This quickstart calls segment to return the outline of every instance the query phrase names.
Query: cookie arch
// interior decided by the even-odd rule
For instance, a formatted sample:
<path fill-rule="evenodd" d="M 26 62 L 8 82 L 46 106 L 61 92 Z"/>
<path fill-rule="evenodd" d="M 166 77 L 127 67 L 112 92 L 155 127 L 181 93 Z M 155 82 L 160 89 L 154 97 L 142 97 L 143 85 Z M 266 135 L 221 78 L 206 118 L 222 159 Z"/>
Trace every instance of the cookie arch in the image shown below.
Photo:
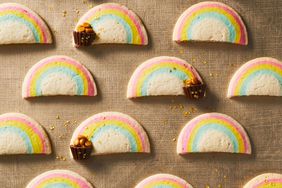
<path fill-rule="evenodd" d="M 86 96 L 96 96 L 97 92 L 96 85 L 93 78 L 91 74 L 86 67 L 77 61 L 69 57 L 65 56 L 52 56 L 41 60 L 37 63 L 30 69 L 26 75 L 23 83 L 22 92 L 22 97 L 25 98 L 44 96 L 69 95 Z"/>
<path fill-rule="evenodd" d="M 125 114 L 117 112 L 104 112 L 93 115 L 81 123 L 75 130 L 71 139 L 71 146 L 79 135 L 85 136 L 92 141 L 94 149 L 92 155 L 106 154 L 117 153 L 150 153 L 150 145 L 148 137 L 145 131 L 141 125 L 137 121 L 131 117 Z"/>
<path fill-rule="evenodd" d="M 218 113 L 207 113 L 196 117 L 187 123 L 182 130 L 178 138 L 177 147 L 177 153 L 180 154 L 192 153 L 201 152 L 221 152 L 236 153 L 251 154 L 251 146 L 249 138 L 246 132 L 242 126 L 238 122 L 232 118 L 224 114 Z"/>
<path fill-rule="evenodd" d="M 96 6 L 91 9 L 81 17 L 76 26 L 74 31 L 78 31 L 79 26 L 84 23 L 88 23 L 91 25 L 97 36 L 95 40 L 94 40 L 92 44 L 115 43 L 125 44 L 142 45 L 148 45 L 148 38 L 146 30 L 141 20 L 135 13 L 124 6 L 116 3 L 105 3 Z"/>
<path fill-rule="evenodd" d="M 184 60 L 176 57 L 162 56 L 150 59 L 139 65 L 132 75 L 128 84 L 127 91 L 127 98 L 132 98 L 148 96 L 167 95 L 184 95 L 183 87 L 185 80 L 195 78 L 201 82 L 203 82 L 200 76 L 194 67 L 193 67 Z"/>
<path fill-rule="evenodd" d="M 188 41 L 208 41 L 225 42 L 238 44 L 243 45 L 248 45 L 248 39 L 247 30 L 245 25 L 239 14 L 233 9 L 227 5 L 219 2 L 205 1 L 196 4 L 188 8 L 179 18 L 174 28 L 173 35 L 173 40 L 177 42 Z"/>
<path fill-rule="evenodd" d="M 41 17 L 33 11 L 26 7 L 20 4 L 14 3 L 4 3 L 0 5 L 0 44 L 8 44 L 31 43 L 40 43 L 45 44 L 52 43 L 52 38 L 51 33 L 48 27 Z"/>
<path fill-rule="evenodd" d="M 12 154 L 51 154 L 51 145 L 48 137 L 46 133 L 42 127 L 36 121 L 29 117 L 23 114 L 19 113 L 8 113 L 0 115 L 0 144 L 1 146 L 0 155 L 7 154 L 11 155 Z"/>
<path fill-rule="evenodd" d="M 229 84 L 227 96 L 229 98 L 240 96 L 258 95 L 262 96 L 282 96 L 282 62 L 276 59 L 268 57 L 260 57 L 262 58 L 257 58 L 250 61 L 246 63 L 237 70 L 231 80 Z"/>

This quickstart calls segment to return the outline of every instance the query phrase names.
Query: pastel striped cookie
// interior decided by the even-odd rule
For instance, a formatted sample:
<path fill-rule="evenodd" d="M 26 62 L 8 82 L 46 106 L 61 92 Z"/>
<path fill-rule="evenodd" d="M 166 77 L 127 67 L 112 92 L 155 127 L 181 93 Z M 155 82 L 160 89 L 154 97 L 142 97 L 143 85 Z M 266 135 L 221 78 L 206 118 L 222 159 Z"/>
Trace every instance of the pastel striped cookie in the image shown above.
<path fill-rule="evenodd" d="M 250 61 L 246 63 L 237 70 L 231 80 L 228 89 L 227 97 L 229 98 L 239 96 L 248 96 L 252 95 L 267 96 L 282 96 L 282 62 L 276 59 L 268 57 L 260 57 L 262 58 L 257 58 Z"/>
<path fill-rule="evenodd" d="M 177 153 L 180 154 L 192 153 L 203 152 L 221 152 L 236 153 L 251 154 L 251 146 L 249 138 L 243 127 L 234 119 L 224 114 L 218 113 L 207 113 L 196 117 L 188 122 L 182 130 L 178 138 L 177 147 Z"/>
<path fill-rule="evenodd" d="M 71 139 L 70 145 L 73 145 L 76 139 L 81 135 L 86 137 L 93 143 L 93 148 L 92 155 L 99 155 L 104 154 L 136 152 L 141 153 L 150 153 L 150 145 L 148 137 L 142 126 L 135 120 L 131 117 L 125 114 L 117 112 L 104 112 L 92 116 L 87 119 L 80 124 L 75 130 Z"/>
<path fill-rule="evenodd" d="M 137 188 L 193 188 L 191 185 L 184 180 L 176 176 L 169 174 L 155 174 L 143 180 L 138 184 L 134 187 Z"/>
<path fill-rule="evenodd" d="M 52 170 L 43 173 L 34 178 L 26 187 L 27 188 L 94 188 L 85 178 L 74 172 L 67 170 Z"/>
<path fill-rule="evenodd" d="M 48 137 L 43 128 L 36 121 L 29 117 L 23 114 L 17 113 L 8 113 L 0 115 L 0 155 L 7 154 L 11 155 L 12 154 L 51 154 L 51 145 Z"/>
<path fill-rule="evenodd" d="M 38 43 L 45 44 L 52 43 L 52 37 L 50 31 L 48 27 L 41 17 L 34 12 L 28 8 L 22 5 L 15 3 L 4 3 L 0 5 L 0 44 L 9 44 L 32 43 Z"/>
<path fill-rule="evenodd" d="M 188 41 L 205 41 L 224 42 L 237 44 L 242 45 L 248 45 L 248 36 L 245 24 L 238 13 L 233 9 L 227 5 L 219 2 L 205 1 L 196 4 L 188 8 L 179 18 L 174 28 L 173 36 L 173 40 L 177 42 Z"/>
<path fill-rule="evenodd" d="M 79 27 L 85 23 L 89 23 L 96 34 L 95 40 L 93 40 L 92 44 L 114 43 L 119 44 L 148 45 L 148 39 L 146 30 L 141 20 L 135 13 L 124 6 L 116 3 L 105 3 L 100 5 L 96 6 L 83 15 L 76 25 L 75 30 L 76 32 L 80 32 Z"/>
<path fill-rule="evenodd" d="M 68 95 L 75 96 L 73 95 L 82 96 L 96 96 L 97 92 L 96 85 L 92 76 L 90 72 L 82 64 L 75 60 L 69 57 L 65 56 L 52 56 L 41 60 L 37 63 L 29 70 L 24 79 L 22 90 L 22 97 L 25 98 L 44 96 Z"/>
<path fill-rule="evenodd" d="M 257 176 L 248 182 L 243 188 L 282 188 L 282 174 L 270 173 L 264 173 L 266 174 L 262 174 L 258 176 Z"/>
<path fill-rule="evenodd" d="M 195 78 L 202 83 L 202 79 L 194 67 L 193 67 L 184 60 L 174 57 L 164 56 L 160 56 L 148 60 L 141 64 L 134 72 L 129 81 L 127 91 L 127 98 L 132 98 L 148 96 L 171 95 L 184 95 L 184 91 L 183 89 L 185 80 L 193 79 Z"/>

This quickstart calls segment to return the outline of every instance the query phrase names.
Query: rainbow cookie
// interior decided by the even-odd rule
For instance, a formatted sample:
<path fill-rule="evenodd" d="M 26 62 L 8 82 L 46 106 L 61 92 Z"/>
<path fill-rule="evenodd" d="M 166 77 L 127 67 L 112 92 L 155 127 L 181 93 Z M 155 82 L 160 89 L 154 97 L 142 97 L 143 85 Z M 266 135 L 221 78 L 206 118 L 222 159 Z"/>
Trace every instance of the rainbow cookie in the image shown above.
<path fill-rule="evenodd" d="M 74 172 L 67 170 L 52 170 L 43 173 L 34 178 L 26 187 L 27 188 L 76 188 L 93 188 L 93 186 L 84 178 L 78 174 Z"/>
<path fill-rule="evenodd" d="M 134 187 L 136 188 L 175 188 L 193 188 L 191 185 L 184 180 L 176 176 L 169 174 L 158 174 L 145 178 L 147 179 L 142 180 L 139 184 Z"/>
<path fill-rule="evenodd" d="M 189 64 L 185 61 L 176 57 L 160 56 L 161 57 L 156 57 L 148 60 L 141 64 L 135 71 L 131 77 L 128 84 L 127 93 L 127 98 L 133 98 L 145 96 L 170 95 L 184 95 L 184 91 L 183 89 L 184 85 L 184 81 L 195 78 L 201 82 L 203 82 L 200 76 L 197 72 L 196 69 Z"/>
<path fill-rule="evenodd" d="M 282 174 L 270 173 L 266 173 L 258 176 L 249 181 L 243 188 L 282 188 Z"/>
<path fill-rule="evenodd" d="M 263 95 L 266 96 L 282 96 L 282 63 L 276 59 L 267 57 L 262 57 L 260 58 L 254 59 L 246 63 L 238 69 L 232 78 L 229 85 L 227 97 L 229 98 L 237 96 Z"/>
<path fill-rule="evenodd" d="M 92 27 L 95 33 L 96 33 L 96 37 L 92 44 L 115 43 L 123 44 L 146 45 L 148 44 L 148 39 L 146 30 L 142 22 L 137 15 L 126 7 L 115 3 L 106 3 L 96 6 L 83 15 L 77 24 L 74 32 L 79 32 L 79 27 L 85 23 L 89 23 Z"/>
<path fill-rule="evenodd" d="M 27 116 L 23 114 L 17 113 L 8 113 L 0 115 L 0 155 L 11 154 L 51 154 L 51 146 L 47 135 L 42 127 L 34 120 Z"/>
<path fill-rule="evenodd" d="M 173 34 L 173 40 L 177 42 L 188 41 L 208 41 L 225 42 L 238 44 L 243 45 L 248 45 L 248 37 L 246 27 L 244 23 L 239 15 L 235 10 L 228 6 L 222 3 L 218 2 L 207 1 L 205 2 L 197 3 L 186 10 L 179 18 L 175 26 Z"/>
<path fill-rule="evenodd" d="M 92 155 L 108 154 L 115 153 L 139 152 L 144 153 L 150 153 L 150 145 L 148 137 L 146 133 L 142 127 L 138 122 L 128 115 L 116 112 L 103 112 L 90 117 L 80 124 L 76 129 L 73 134 L 71 141 L 72 146 L 79 135 L 86 136 L 93 144 L 94 149 Z"/>
<path fill-rule="evenodd" d="M 8 44 L 31 43 L 44 43 L 42 44 L 52 43 L 52 37 L 50 31 L 48 27 L 41 17 L 34 12 L 28 8 L 22 5 L 15 3 L 4 3 L 0 5 L 0 44 Z"/>
<path fill-rule="evenodd" d="M 243 127 L 236 121 L 232 118 L 224 114 L 216 113 L 208 113 L 198 116 L 195 118 L 188 122 L 182 130 L 178 138 L 177 147 L 177 153 L 180 154 L 192 153 L 201 152 L 221 152 L 236 153 L 251 154 L 251 146 L 249 138 Z"/>
<path fill-rule="evenodd" d="M 25 98 L 43 96 L 68 95 L 89 96 L 96 96 L 97 92 L 96 85 L 93 78 L 91 74 L 82 64 L 75 60 L 69 57 L 65 56 L 51 56 L 40 61 L 36 64 L 30 69 L 25 77 L 23 84 L 22 91 L 22 97 Z"/>

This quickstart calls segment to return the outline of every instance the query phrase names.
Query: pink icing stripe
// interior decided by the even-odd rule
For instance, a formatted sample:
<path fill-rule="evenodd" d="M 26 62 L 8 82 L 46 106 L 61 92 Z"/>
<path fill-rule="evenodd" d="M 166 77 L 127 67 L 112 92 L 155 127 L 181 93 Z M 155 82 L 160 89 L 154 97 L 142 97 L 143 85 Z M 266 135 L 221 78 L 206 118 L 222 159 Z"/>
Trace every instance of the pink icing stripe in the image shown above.
<path fill-rule="evenodd" d="M 33 70 L 32 74 L 29 78 L 27 84 L 27 96 L 30 96 L 31 86 L 31 82 L 33 78 L 33 74 L 36 73 L 37 70 L 43 67 L 47 64 L 51 63 L 55 61 L 62 61 L 73 65 L 81 71 L 84 72 L 82 73 L 88 77 L 86 77 L 88 84 L 88 94 L 89 96 L 93 96 L 94 95 L 96 91 L 94 91 L 94 81 L 92 78 L 92 77 L 88 71 L 82 65 L 71 59 L 62 57 L 57 57 L 59 58 L 48 58 L 44 60 L 39 62 L 39 63 L 34 66 L 32 70 Z"/>
<path fill-rule="evenodd" d="M 10 120 L 14 121 L 18 121 L 22 123 L 26 124 L 39 136 L 42 143 L 43 149 L 43 153 L 46 153 L 47 147 L 44 141 L 45 139 L 42 133 L 41 131 L 40 133 L 40 129 L 39 131 L 36 126 L 35 126 L 30 122 L 24 119 L 17 117 L 2 117 L 1 119 L 0 117 L 0 122 L 4 121 L 8 121 Z"/>
<path fill-rule="evenodd" d="M 105 120 L 118 120 L 126 123 L 132 127 L 138 134 L 139 138 L 141 138 L 142 146 L 144 151 L 148 151 L 147 145 L 146 144 L 145 139 L 142 135 L 142 131 L 139 129 L 139 125 L 134 125 L 137 124 L 133 121 L 125 117 L 121 117 L 117 115 L 113 115 L 109 116 L 105 115 L 106 116 L 100 116 L 99 114 L 99 116 L 92 118 L 85 122 L 83 124 L 80 128 L 81 129 L 75 132 L 77 133 L 73 136 L 76 137 L 80 134 L 84 132 L 88 125 L 93 124 L 91 123 L 99 122 Z"/>
<path fill-rule="evenodd" d="M 41 184 L 43 182 L 47 180 L 47 182 L 50 178 L 50 180 L 54 178 L 65 178 L 71 180 L 71 181 L 76 183 L 77 184 L 82 188 L 89 188 L 88 183 L 87 183 L 83 180 L 80 178 L 75 177 L 71 175 L 59 173 L 51 173 L 53 174 L 48 174 L 48 175 L 43 177 L 33 184 L 33 187 L 35 188 Z"/>
<path fill-rule="evenodd" d="M 137 20 L 134 18 L 138 16 L 136 16 L 129 10 L 125 9 L 121 6 L 118 6 L 110 4 L 111 5 L 103 5 L 102 7 L 104 8 L 100 8 L 101 6 L 98 6 L 94 8 L 93 9 L 89 14 L 85 16 L 84 20 L 90 19 L 88 18 L 91 17 L 96 11 L 98 12 L 103 10 L 104 9 L 111 9 L 118 10 L 129 16 L 130 18 L 134 23 L 137 28 L 139 35 L 140 33 L 142 44 L 146 43 L 145 42 L 145 37 L 142 29 L 139 22 L 142 22 L 139 20 Z"/>
<path fill-rule="evenodd" d="M 213 7 L 214 8 L 221 8 L 233 16 L 233 17 L 239 25 L 240 26 L 240 30 L 244 32 L 241 36 L 240 43 L 246 43 L 246 31 L 243 23 L 240 17 L 235 11 L 231 9 L 227 6 L 225 4 L 225 6 L 220 3 L 201 3 L 201 5 L 195 6 L 191 11 L 190 9 L 189 14 L 186 15 L 185 20 L 184 17 L 181 21 L 180 27 L 178 33 L 178 40 L 180 40 L 181 34 L 182 31 L 186 20 L 189 16 L 200 9 L 208 7 L 209 8 Z"/>
<path fill-rule="evenodd" d="M 149 178 L 148 178 L 144 180 L 140 183 L 138 187 L 142 188 L 151 183 L 155 182 L 170 181 L 174 183 L 179 184 L 186 187 L 183 188 L 189 188 L 189 187 L 185 181 L 177 177 L 178 178 L 174 177 L 176 178 L 168 177 L 161 177 L 155 176 L 157 177 Z"/>
<path fill-rule="evenodd" d="M 185 67 L 190 70 L 193 74 L 194 76 L 198 78 L 198 80 L 202 82 L 202 80 L 200 76 L 194 68 L 190 65 L 185 62 L 178 59 L 173 59 L 167 58 L 165 59 L 161 59 L 157 60 L 151 59 L 153 60 L 149 60 L 140 66 L 142 66 L 139 71 L 139 68 L 137 73 L 136 71 L 132 77 L 134 79 L 130 83 L 132 90 L 129 92 L 131 92 L 131 96 L 137 96 L 137 82 L 140 77 L 141 74 L 142 76 L 142 72 L 152 66 L 156 64 L 158 64 L 164 62 L 172 62 Z"/>
<path fill-rule="evenodd" d="M 40 20 L 37 15 L 33 15 L 33 13 L 22 8 L 22 7 L 9 6 L 7 7 L 0 8 L 0 11 L 11 10 L 16 10 L 22 13 L 27 15 L 33 19 L 39 26 L 43 33 L 43 39 L 44 43 L 47 43 L 47 37 L 48 39 L 47 35 L 48 31 L 47 33 L 47 28 L 43 26 L 45 26 L 45 24 L 41 22 L 41 18 Z"/>
<path fill-rule="evenodd" d="M 190 122 L 188 124 L 185 131 L 183 132 L 182 139 L 182 143 L 185 149 L 187 148 L 188 141 L 190 137 L 193 132 L 193 130 L 198 123 L 207 118 L 211 119 L 219 119 L 227 122 L 233 125 L 234 125 L 235 128 L 240 134 L 243 138 L 244 145 L 246 149 L 246 152 L 249 151 L 249 144 L 247 140 L 246 139 L 247 136 L 246 136 L 244 131 L 240 128 L 242 127 L 237 126 L 238 123 L 235 121 L 226 116 L 219 115 L 213 114 L 211 118 L 210 116 L 209 118 L 210 114 L 205 114 L 207 115 L 201 115 L 200 117 L 196 118 Z"/>
<path fill-rule="evenodd" d="M 254 186 L 253 188 L 256 188 L 261 186 L 267 183 L 281 183 L 282 185 L 282 179 L 268 179 L 255 185 Z"/>
<path fill-rule="evenodd" d="M 264 64 L 270 65 L 272 66 L 276 66 L 280 69 L 282 70 L 282 64 L 278 62 L 270 61 L 272 62 L 265 60 L 261 61 L 257 61 L 253 60 L 252 61 L 243 65 L 239 70 L 243 70 L 237 74 L 236 72 L 236 77 L 234 77 L 234 78 L 230 84 L 230 86 L 232 86 L 230 95 L 231 94 L 232 96 L 235 92 L 236 87 L 239 79 L 242 78 L 243 74 L 247 71 L 253 66 Z"/>

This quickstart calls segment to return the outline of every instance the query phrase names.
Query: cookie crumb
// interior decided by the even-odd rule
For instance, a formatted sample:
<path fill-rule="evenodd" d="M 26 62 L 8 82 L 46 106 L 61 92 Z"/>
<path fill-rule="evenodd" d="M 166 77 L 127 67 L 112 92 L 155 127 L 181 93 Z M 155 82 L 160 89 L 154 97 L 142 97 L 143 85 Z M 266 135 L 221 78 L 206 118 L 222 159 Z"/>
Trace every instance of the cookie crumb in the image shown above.
<path fill-rule="evenodd" d="M 66 9 L 64 12 L 63 10 L 63 17 L 66 17 L 67 13 Z"/>
<path fill-rule="evenodd" d="M 193 107 L 191 107 L 191 112 L 193 112 L 193 113 L 197 111 L 197 109 Z"/>

